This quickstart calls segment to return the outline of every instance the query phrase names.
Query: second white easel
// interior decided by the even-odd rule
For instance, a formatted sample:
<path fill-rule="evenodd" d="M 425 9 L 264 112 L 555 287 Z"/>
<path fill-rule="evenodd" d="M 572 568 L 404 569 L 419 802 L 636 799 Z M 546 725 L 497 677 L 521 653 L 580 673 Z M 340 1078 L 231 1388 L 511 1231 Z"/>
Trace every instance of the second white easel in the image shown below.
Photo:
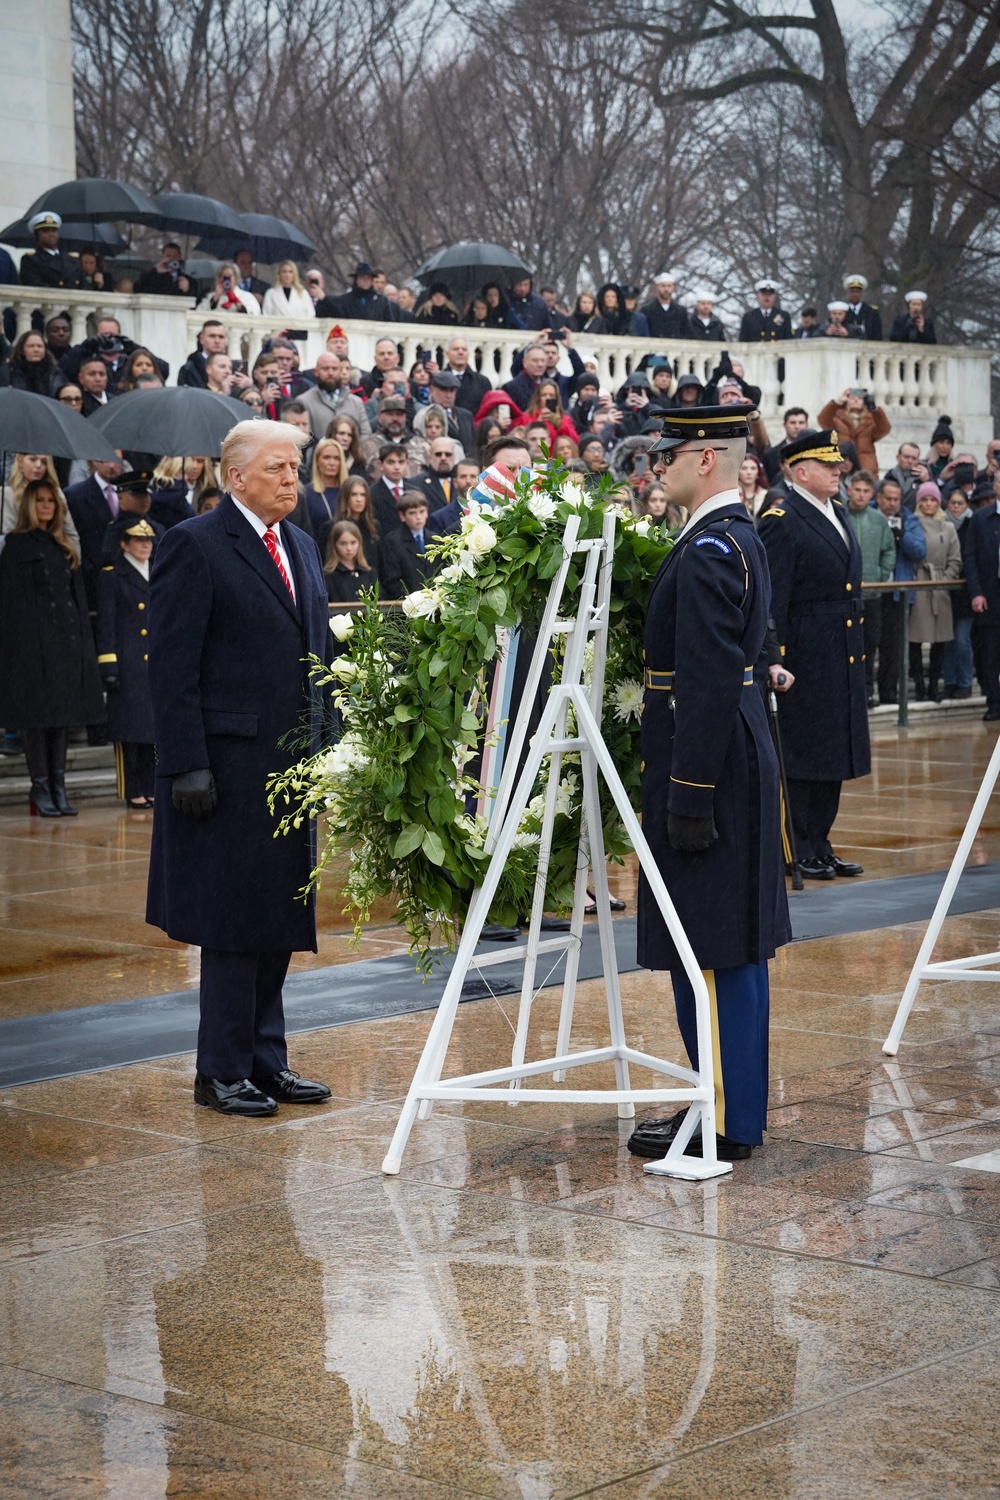
<path fill-rule="evenodd" d="M 382 1167 L 384 1174 L 397 1175 L 413 1124 L 431 1113 L 435 1100 L 496 1100 L 514 1104 L 577 1102 L 617 1106 L 619 1118 L 633 1118 L 636 1104 L 690 1106 L 665 1159 L 644 1163 L 646 1173 L 698 1180 L 722 1176 L 733 1169 L 717 1159 L 712 1031 L 706 983 L 600 731 L 608 641 L 612 568 L 617 516 L 609 509 L 600 538 L 579 541 L 579 516 L 570 516 L 564 530 L 562 564 L 551 585 L 523 695 L 506 754 L 485 851 L 491 855 L 482 884 L 474 892 L 455 960 Z M 698 1072 L 639 1051 L 626 1043 L 606 869 L 597 772 L 604 777 L 694 991 L 699 1058 Z M 525 961 L 511 1064 L 441 1081 L 464 981 L 470 969 L 508 963 L 519 956 Z M 477 958 L 475 950 L 537 778 L 546 759 L 544 807 L 531 915 L 525 944 Z M 562 760 L 569 752 L 579 756 L 583 799 L 573 909 L 569 933 L 542 938 L 541 927 Z M 592 867 L 611 1044 L 572 1053 L 570 1042 L 589 876 Z M 555 1057 L 525 1061 L 538 958 L 544 953 L 564 953 L 566 962 Z M 523 1082 L 550 1072 L 558 1083 L 573 1069 L 602 1062 L 614 1065 L 615 1089 L 522 1087 Z M 546 705 L 519 775 L 518 766 L 525 744 L 529 717 L 555 637 L 566 638 L 559 681 L 550 688 Z M 582 555 L 582 574 L 575 617 L 563 620 L 559 613 L 571 564 Z M 629 1066 L 668 1076 L 673 1086 L 632 1087 Z M 594 641 L 590 688 L 583 679 L 587 641 Z M 685 1148 L 699 1128 L 704 1156 L 687 1155 Z"/>

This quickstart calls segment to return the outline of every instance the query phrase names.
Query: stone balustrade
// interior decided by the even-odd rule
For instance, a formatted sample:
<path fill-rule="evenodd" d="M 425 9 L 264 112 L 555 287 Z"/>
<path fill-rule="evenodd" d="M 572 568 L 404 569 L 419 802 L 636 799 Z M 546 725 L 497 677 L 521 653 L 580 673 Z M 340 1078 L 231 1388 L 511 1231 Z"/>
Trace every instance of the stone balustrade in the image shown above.
<path fill-rule="evenodd" d="M 993 433 L 990 400 L 991 350 L 959 346 L 921 346 L 825 339 L 764 345 L 728 341 L 725 346 L 689 340 L 664 341 L 577 335 L 573 345 L 584 360 L 593 363 L 604 387 L 613 391 L 648 353 L 666 354 L 676 374 L 695 373 L 704 382 L 715 366 L 723 346 L 742 364 L 746 379 L 761 388 L 761 412 L 773 440 L 780 436 L 782 408 L 803 405 L 813 419 L 828 399 L 850 386 L 865 386 L 892 422 L 892 435 L 879 446 L 880 461 L 887 467 L 901 441 L 913 440 L 926 449 L 937 414 L 951 415 L 958 442 L 981 455 Z M 210 312 L 195 308 L 191 298 L 44 291 L 19 287 L 0 288 L 0 304 L 13 307 L 19 333 L 29 326 L 34 312 L 46 319 L 61 310 L 70 313 L 75 343 L 87 337 L 88 319 L 104 308 L 118 316 L 125 334 L 170 362 L 171 380 L 197 343 L 197 332 Z M 343 322 L 354 365 L 370 369 L 376 339 L 390 336 L 401 346 L 403 367 L 410 368 L 421 347 L 441 352 L 451 330 L 423 323 Z M 478 367 L 497 385 L 508 379 L 512 356 L 530 337 L 520 330 L 464 329 Z M 219 318 L 228 328 L 231 355 L 253 362 L 266 340 L 287 326 L 282 319 L 228 314 Z M 301 366 L 311 368 L 333 324 L 329 319 L 306 323 Z M 570 367 L 565 354 L 561 365 L 568 374 Z"/>

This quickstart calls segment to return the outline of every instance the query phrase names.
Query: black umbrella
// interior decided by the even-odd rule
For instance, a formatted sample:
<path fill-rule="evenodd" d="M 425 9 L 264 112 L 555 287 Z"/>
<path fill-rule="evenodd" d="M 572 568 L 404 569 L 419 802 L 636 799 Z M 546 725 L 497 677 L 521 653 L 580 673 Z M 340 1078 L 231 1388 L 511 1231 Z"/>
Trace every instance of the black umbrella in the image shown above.
<path fill-rule="evenodd" d="M 176 192 L 154 195 L 154 202 L 162 214 L 162 226 L 177 233 L 206 235 L 223 234 L 239 234 L 242 229 L 241 216 L 225 203 L 203 195 Z"/>
<path fill-rule="evenodd" d="M 252 410 L 235 399 L 194 387 L 141 390 L 117 397 L 89 419 L 114 447 L 124 450 L 166 454 L 176 457 L 202 455 L 217 458 L 226 434 L 237 422 L 252 418 Z"/>
<path fill-rule="evenodd" d="M 24 215 L 27 220 L 37 213 L 44 211 L 56 212 L 65 221 L 88 222 L 126 221 L 151 227 L 161 227 L 163 220 L 162 214 L 153 200 L 140 190 L 112 179 L 84 178 L 57 185 L 38 197 Z"/>
<path fill-rule="evenodd" d="M 526 277 L 532 273 L 517 256 L 496 244 L 480 242 L 463 242 L 443 249 L 428 259 L 416 272 L 417 278 L 424 283 L 440 280 L 446 283 L 454 294 L 467 295 L 480 289 L 485 282 L 496 281 L 507 286 L 518 272 Z"/>
<path fill-rule="evenodd" d="M 231 258 L 241 249 L 248 249 L 254 260 L 266 264 L 273 264 L 281 259 L 308 260 L 315 252 L 315 247 L 301 231 L 283 219 L 265 214 L 246 213 L 239 216 L 242 225 L 239 232 L 205 235 L 196 248 L 210 255 Z"/>
<path fill-rule="evenodd" d="M 112 228 L 105 224 L 64 221 L 60 233 L 60 243 L 65 250 L 77 251 L 92 246 L 109 257 L 128 249 L 128 243 Z M 34 248 L 37 242 L 34 233 L 28 229 L 26 220 L 22 218 L 0 231 L 0 242 L 19 248 Z"/>
<path fill-rule="evenodd" d="M 113 461 L 116 457 L 113 444 L 90 420 L 51 398 L 13 388 L 2 388 L 0 392 L 0 451 L 7 453 L 36 453 L 61 457 Z"/>

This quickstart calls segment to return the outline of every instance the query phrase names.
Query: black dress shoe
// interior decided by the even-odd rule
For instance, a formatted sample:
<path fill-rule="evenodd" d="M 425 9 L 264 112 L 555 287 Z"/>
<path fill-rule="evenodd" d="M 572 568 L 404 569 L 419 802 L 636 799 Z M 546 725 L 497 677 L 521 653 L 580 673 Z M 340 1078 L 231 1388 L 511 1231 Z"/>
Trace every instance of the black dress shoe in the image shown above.
<path fill-rule="evenodd" d="M 258 1076 L 252 1079 L 253 1085 L 282 1103 L 305 1105 L 324 1102 L 332 1097 L 330 1088 L 322 1083 L 304 1080 L 296 1073 L 287 1069 L 272 1075 Z"/>
<path fill-rule="evenodd" d="M 806 878 L 818 880 L 833 880 L 835 876 L 833 869 L 824 861 L 813 858 L 799 861 L 798 866 L 801 874 Z"/>
<path fill-rule="evenodd" d="M 194 1099 L 196 1104 L 214 1109 L 220 1113 L 250 1117 L 270 1116 L 277 1113 L 277 1105 L 273 1097 L 262 1091 L 248 1079 L 227 1082 L 196 1073 L 194 1088 Z"/>
<path fill-rule="evenodd" d="M 836 877 L 855 877 L 864 873 L 863 868 L 859 863 L 843 861 L 835 855 L 831 855 L 826 862 Z"/>
<path fill-rule="evenodd" d="M 994 708 L 990 707 L 983 715 L 983 720 L 986 722 L 1000 720 L 1000 708 Z"/>
<path fill-rule="evenodd" d="M 648 1159 L 660 1160 L 665 1157 L 682 1124 L 687 1112 L 685 1108 L 673 1117 L 665 1120 L 646 1121 L 639 1125 L 629 1138 L 627 1148 L 631 1154 Z M 719 1160 L 733 1161 L 750 1159 L 753 1149 L 751 1145 L 734 1141 L 716 1134 L 716 1153 Z M 702 1156 L 702 1136 L 700 1127 L 695 1130 L 685 1150 L 686 1154 L 698 1157 Z"/>

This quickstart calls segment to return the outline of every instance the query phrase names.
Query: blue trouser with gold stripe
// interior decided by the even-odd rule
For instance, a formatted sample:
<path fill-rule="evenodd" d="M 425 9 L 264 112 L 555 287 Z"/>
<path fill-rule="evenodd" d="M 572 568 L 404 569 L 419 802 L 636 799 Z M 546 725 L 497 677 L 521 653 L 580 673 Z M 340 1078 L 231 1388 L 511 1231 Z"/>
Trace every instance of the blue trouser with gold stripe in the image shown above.
<path fill-rule="evenodd" d="M 708 988 L 713 1044 L 717 1133 L 733 1141 L 751 1145 L 761 1145 L 766 1122 L 768 1082 L 769 979 L 767 962 L 702 971 Z M 692 1068 L 699 1068 L 694 992 L 684 970 L 670 970 L 679 1027 Z"/>

